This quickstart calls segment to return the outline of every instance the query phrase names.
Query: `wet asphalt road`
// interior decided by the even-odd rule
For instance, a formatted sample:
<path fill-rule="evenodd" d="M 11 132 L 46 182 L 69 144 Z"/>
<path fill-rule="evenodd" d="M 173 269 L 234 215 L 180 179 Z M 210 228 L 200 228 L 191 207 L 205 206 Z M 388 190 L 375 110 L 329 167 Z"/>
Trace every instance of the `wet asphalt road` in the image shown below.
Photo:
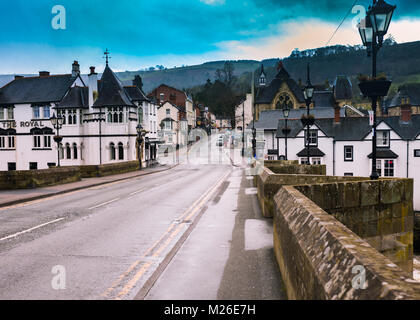
<path fill-rule="evenodd" d="M 252 298 L 282 299 L 281 285 L 271 247 L 245 249 L 244 238 L 260 239 L 259 230 L 249 237 L 244 234 L 247 219 L 261 219 L 256 209 L 255 195 L 245 194 L 250 182 L 246 180 L 242 169 L 231 165 L 229 157 L 218 149 L 214 150 L 208 163 L 207 147 L 200 146 L 190 152 L 190 163 L 183 163 L 168 171 L 14 206 L 0 209 L 0 299 L 136 299 L 144 292 L 143 298 L 160 299 L 169 290 L 173 299 L 194 298 L 194 291 L 188 283 L 196 281 L 209 284 L 209 288 L 203 287 L 195 298 L 211 299 Z M 176 263 L 186 255 L 188 261 L 200 267 L 186 266 L 176 267 Z M 207 229 L 209 221 L 211 225 L 220 227 Z M 238 213 L 238 205 L 245 208 Z M 167 269 L 159 270 L 166 263 Z M 209 271 L 214 279 L 208 277 Z M 266 267 L 257 269 L 262 264 Z M 171 274 L 173 278 L 166 280 Z"/>

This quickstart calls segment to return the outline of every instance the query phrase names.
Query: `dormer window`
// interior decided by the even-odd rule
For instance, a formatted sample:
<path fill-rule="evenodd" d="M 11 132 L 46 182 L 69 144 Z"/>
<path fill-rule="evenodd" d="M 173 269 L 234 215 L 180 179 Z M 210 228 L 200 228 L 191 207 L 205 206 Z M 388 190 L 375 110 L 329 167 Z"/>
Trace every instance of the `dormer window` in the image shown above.
<path fill-rule="evenodd" d="M 380 148 L 389 148 L 390 146 L 390 131 L 388 130 L 378 130 L 377 133 L 377 147 Z"/>

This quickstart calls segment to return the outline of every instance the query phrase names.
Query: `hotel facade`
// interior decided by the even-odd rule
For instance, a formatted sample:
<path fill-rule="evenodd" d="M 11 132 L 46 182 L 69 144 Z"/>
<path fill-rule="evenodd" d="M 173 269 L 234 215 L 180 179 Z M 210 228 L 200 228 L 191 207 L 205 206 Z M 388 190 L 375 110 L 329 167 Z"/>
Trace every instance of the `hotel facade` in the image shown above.
<path fill-rule="evenodd" d="M 132 86 L 124 86 L 108 65 L 108 61 L 100 81 L 94 67 L 90 67 L 90 73 L 85 81 L 81 76 L 79 63 L 74 61 L 71 74 L 51 75 L 47 72 L 42 72 L 36 77 L 24 77 L 16 76 L 14 80 L 0 89 L 0 171 L 46 169 L 57 165 L 59 157 L 61 166 L 96 165 L 138 160 L 137 127 L 140 123 L 147 132 L 142 150 L 142 159 L 145 164 L 156 161 L 158 144 L 157 137 L 158 126 L 157 119 L 157 104 L 146 97 L 141 88 L 134 80 Z M 54 115 L 63 117 L 64 123 L 58 134 L 64 138 L 59 149 L 54 139 L 58 132 L 49 119 Z"/>

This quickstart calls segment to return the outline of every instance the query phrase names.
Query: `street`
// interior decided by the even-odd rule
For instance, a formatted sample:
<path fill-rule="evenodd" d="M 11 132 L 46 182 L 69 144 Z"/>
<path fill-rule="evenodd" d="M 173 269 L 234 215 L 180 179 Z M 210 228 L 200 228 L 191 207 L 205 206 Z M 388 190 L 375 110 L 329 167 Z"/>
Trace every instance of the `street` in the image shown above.
<path fill-rule="evenodd" d="M 253 298 L 278 299 L 283 298 L 280 276 L 276 270 L 272 249 L 270 224 L 254 214 L 259 211 L 255 201 L 255 190 L 249 185 L 251 180 L 245 177 L 243 168 L 232 165 L 226 153 L 217 148 L 211 139 L 212 158 L 220 160 L 206 164 L 210 156 L 204 152 L 197 152 L 202 146 L 193 147 L 189 155 L 200 154 L 196 161 L 184 161 L 171 170 L 65 194 L 0 209 L 0 299 L 202 299 L 232 298 L 241 299 Z M 249 252 L 254 252 L 255 256 L 249 257 Z M 248 257 L 244 262 L 246 250 Z"/>

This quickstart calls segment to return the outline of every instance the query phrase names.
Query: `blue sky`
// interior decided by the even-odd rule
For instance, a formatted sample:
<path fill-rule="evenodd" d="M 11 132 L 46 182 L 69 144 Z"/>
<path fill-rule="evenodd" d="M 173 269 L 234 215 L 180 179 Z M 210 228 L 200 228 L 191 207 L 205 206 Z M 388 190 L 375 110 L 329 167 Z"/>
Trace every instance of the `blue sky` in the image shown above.
<path fill-rule="evenodd" d="M 258 59 L 288 56 L 294 48 L 304 49 L 324 46 L 355 0 L 316 1 L 312 0 L 291 1 L 286 0 L 94 0 L 16 0 L 0 2 L 0 73 L 33 73 L 43 69 L 55 73 L 68 72 L 73 59 L 79 61 L 84 72 L 93 64 L 100 72 L 104 65 L 102 57 L 105 48 L 109 48 L 112 54 L 111 66 L 118 71 L 135 70 L 159 64 L 169 67 L 185 64 L 190 65 L 212 60 L 229 59 Z M 398 6 L 390 32 L 400 42 L 420 40 L 420 5 L 418 0 L 389 0 Z M 351 14 L 330 44 L 355 44 L 360 42 L 357 32 L 351 23 L 356 14 Z M 54 16 L 51 11 L 55 5 L 62 5 L 66 10 L 66 30 L 54 30 L 50 24 Z M 366 6 L 372 1 L 362 0 L 357 3 Z"/>

